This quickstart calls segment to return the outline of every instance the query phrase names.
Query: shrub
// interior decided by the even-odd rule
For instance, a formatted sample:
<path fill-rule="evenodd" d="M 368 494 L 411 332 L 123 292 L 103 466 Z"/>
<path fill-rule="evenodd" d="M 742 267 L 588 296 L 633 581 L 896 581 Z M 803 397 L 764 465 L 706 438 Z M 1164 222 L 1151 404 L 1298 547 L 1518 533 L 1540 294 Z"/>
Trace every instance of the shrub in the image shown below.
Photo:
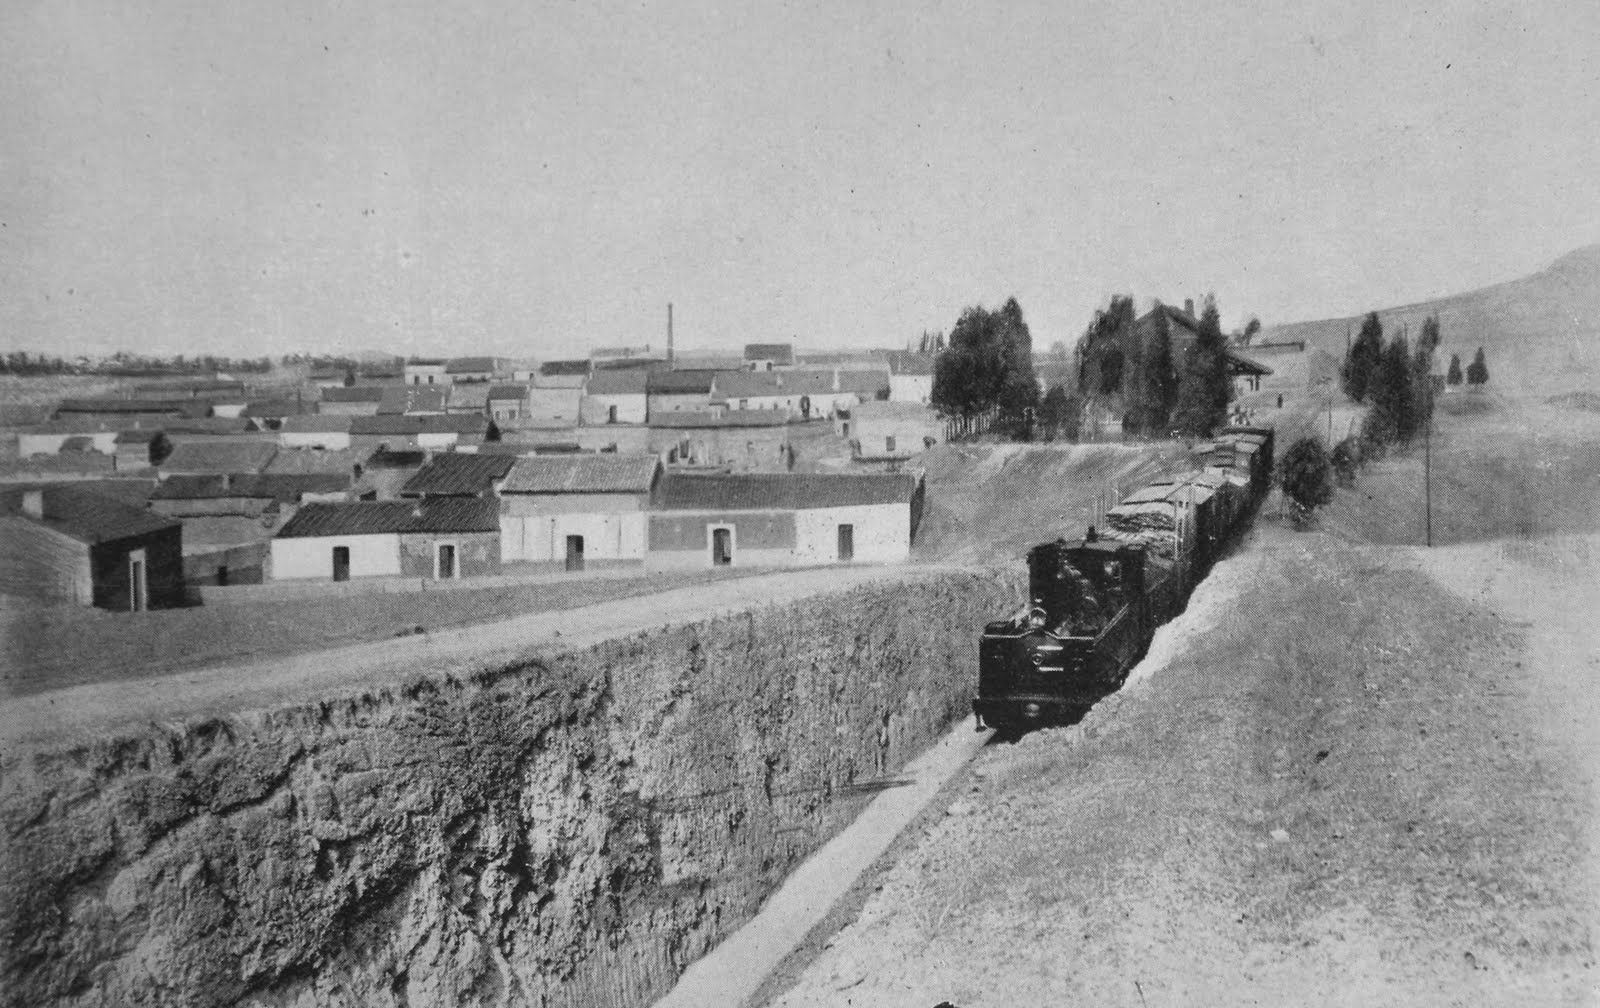
<path fill-rule="evenodd" d="M 1332 501 L 1334 492 L 1332 466 L 1327 452 L 1319 440 L 1307 437 L 1299 440 L 1288 450 L 1281 467 L 1281 481 L 1283 492 L 1300 512 L 1307 513 Z"/>

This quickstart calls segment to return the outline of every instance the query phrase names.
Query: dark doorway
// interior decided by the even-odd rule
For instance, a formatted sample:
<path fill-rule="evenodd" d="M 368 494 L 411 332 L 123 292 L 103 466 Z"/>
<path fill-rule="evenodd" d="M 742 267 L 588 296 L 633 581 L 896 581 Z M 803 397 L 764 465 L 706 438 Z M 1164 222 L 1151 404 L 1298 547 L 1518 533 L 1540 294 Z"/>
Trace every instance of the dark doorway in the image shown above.
<path fill-rule="evenodd" d="M 226 563 L 218 566 L 216 574 L 216 582 L 219 587 L 227 586 L 229 582 L 229 569 Z"/>
<path fill-rule="evenodd" d="M 437 579 L 452 579 L 457 576 L 456 553 L 456 547 L 452 544 L 438 544 L 437 549 Z"/>
<path fill-rule="evenodd" d="M 712 557 L 714 566 L 726 566 L 731 565 L 733 557 L 733 547 L 732 530 L 728 528 L 715 528 L 712 534 Z"/>
<path fill-rule="evenodd" d="M 842 524 L 837 527 L 837 558 L 839 562 L 850 562 L 853 558 L 853 524 Z"/>
<path fill-rule="evenodd" d="M 332 577 L 335 582 L 349 581 L 350 576 L 350 552 L 348 547 L 342 546 L 332 547 Z"/>
<path fill-rule="evenodd" d="M 567 535 L 566 540 L 566 547 L 565 570 L 570 571 L 582 571 L 584 567 L 584 538 L 580 535 Z"/>

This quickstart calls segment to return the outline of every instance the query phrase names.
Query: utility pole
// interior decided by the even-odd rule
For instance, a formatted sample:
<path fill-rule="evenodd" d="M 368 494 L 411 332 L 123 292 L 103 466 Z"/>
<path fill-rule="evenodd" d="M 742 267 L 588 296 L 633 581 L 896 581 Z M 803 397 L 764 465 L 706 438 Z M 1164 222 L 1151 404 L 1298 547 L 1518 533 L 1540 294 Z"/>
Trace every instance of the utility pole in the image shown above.
<path fill-rule="evenodd" d="M 1425 444 L 1424 486 L 1425 492 L 1425 546 L 1431 548 L 1432 543 L 1431 526 L 1431 445 L 1432 397 L 1433 393 L 1431 375 L 1424 375 L 1426 394 L 1425 416 L 1424 420 Z"/>

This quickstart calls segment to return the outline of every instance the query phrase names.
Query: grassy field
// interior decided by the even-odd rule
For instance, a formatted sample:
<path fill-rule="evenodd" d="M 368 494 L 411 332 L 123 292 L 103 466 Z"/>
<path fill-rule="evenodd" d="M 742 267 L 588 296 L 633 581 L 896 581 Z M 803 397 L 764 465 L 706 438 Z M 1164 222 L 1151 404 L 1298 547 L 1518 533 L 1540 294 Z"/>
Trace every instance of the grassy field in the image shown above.
<path fill-rule="evenodd" d="M 707 571 L 677 575 L 653 575 L 627 579 L 543 583 L 512 588 L 467 589 L 407 594 L 384 594 L 271 602 L 255 607 L 207 607 L 128 614 L 62 607 L 0 610 L 0 696 L 28 694 L 87 683 L 142 678 L 240 661 L 299 654 L 334 646 L 473 624 L 529 613 L 563 610 L 614 599 L 621 600 L 668 589 L 742 576 L 748 572 Z"/>

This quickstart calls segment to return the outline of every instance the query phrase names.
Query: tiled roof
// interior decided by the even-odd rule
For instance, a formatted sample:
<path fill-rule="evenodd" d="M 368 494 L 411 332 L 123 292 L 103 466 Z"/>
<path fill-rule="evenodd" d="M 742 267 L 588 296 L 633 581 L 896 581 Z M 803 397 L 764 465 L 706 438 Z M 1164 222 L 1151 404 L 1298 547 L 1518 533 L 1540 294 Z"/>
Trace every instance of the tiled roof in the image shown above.
<path fill-rule="evenodd" d="M 451 374 L 466 373 L 493 372 L 497 365 L 497 360 L 492 357 L 462 357 L 449 360 L 446 366 L 446 372 Z"/>
<path fill-rule="evenodd" d="M 851 407 L 850 413 L 853 418 L 859 420 L 889 420 L 924 421 L 932 425 L 942 424 L 935 410 L 922 404 L 914 402 L 901 402 L 872 400 Z"/>
<path fill-rule="evenodd" d="M 181 527 L 178 521 L 86 488 L 61 486 L 43 488 L 43 525 L 85 543 L 94 544 Z M 10 491 L 0 499 L 6 512 L 21 516 L 23 491 Z"/>
<path fill-rule="evenodd" d="M 650 427 L 667 429 L 780 427 L 790 423 L 790 414 L 783 410 L 751 410 L 728 410 L 719 414 L 708 411 L 690 410 L 659 413 L 650 417 Z"/>
<path fill-rule="evenodd" d="M 313 368 L 309 376 L 311 380 L 343 380 L 346 375 L 345 369 L 329 367 Z"/>
<path fill-rule="evenodd" d="M 311 434 L 320 433 L 348 433 L 354 418 L 348 415 L 305 414 L 285 417 L 281 427 L 282 432 Z"/>
<path fill-rule="evenodd" d="M 424 533 L 489 533 L 498 531 L 498 502 L 492 499 L 445 497 L 424 500 L 317 503 L 304 505 L 277 533 L 278 538 Z"/>
<path fill-rule="evenodd" d="M 408 496 L 476 496 L 490 490 L 495 482 L 505 477 L 516 460 L 516 456 L 469 453 L 445 453 L 434 456 L 401 487 L 400 494 Z"/>
<path fill-rule="evenodd" d="M 242 433 L 252 430 L 253 426 L 247 418 L 239 417 L 213 417 L 209 418 L 197 418 L 162 420 L 161 428 L 169 435 L 189 434 L 194 435 L 218 435 Z"/>
<path fill-rule="evenodd" d="M 397 378 L 402 377 L 404 372 L 402 366 L 393 364 L 371 364 L 359 367 L 357 372 L 359 377 L 372 378 Z"/>
<path fill-rule="evenodd" d="M 1234 373 L 1240 373 L 1258 375 L 1269 375 L 1273 373 L 1273 369 L 1235 350 L 1229 349 L 1224 352 L 1228 361 L 1233 367 Z"/>
<path fill-rule="evenodd" d="M 716 372 L 712 370 L 699 370 L 678 369 L 651 372 L 648 377 L 647 388 L 650 394 L 688 395 L 693 394 L 709 394 Z"/>
<path fill-rule="evenodd" d="M 368 469 L 396 469 L 419 468 L 424 464 L 427 458 L 427 452 L 420 450 L 395 450 L 381 448 L 372 453 L 366 460 L 365 465 Z"/>
<path fill-rule="evenodd" d="M 54 477 L 111 474 L 115 468 L 115 459 L 113 455 L 90 453 L 74 453 L 66 455 L 55 454 L 31 456 L 27 458 L 0 461 L 0 481 L 23 482 L 37 482 Z"/>
<path fill-rule="evenodd" d="M 501 489 L 503 493 L 644 493 L 651 489 L 660 467 L 659 459 L 656 455 L 582 454 L 517 459 L 509 472 Z"/>
<path fill-rule="evenodd" d="M 488 419 L 481 415 L 458 414 L 454 415 L 431 414 L 425 415 L 380 415 L 351 417 L 351 435 L 411 435 L 427 433 L 483 434 L 488 428 Z"/>
<path fill-rule="evenodd" d="M 350 475 L 315 473 L 282 474 L 249 474 L 174 475 L 163 479 L 152 495 L 153 500 L 188 500 L 243 497 L 267 498 L 284 503 L 297 503 L 304 493 L 336 493 L 348 490 L 351 484 Z"/>
<path fill-rule="evenodd" d="M 91 415 L 68 414 L 70 415 L 31 426 L 21 432 L 27 434 L 51 435 L 56 434 L 82 434 L 104 432 L 120 428 L 117 422 L 98 418 Z"/>
<path fill-rule="evenodd" d="M 447 364 L 447 360 L 443 358 L 434 358 L 410 357 L 405 362 L 407 366 L 430 367 L 442 367 Z"/>
<path fill-rule="evenodd" d="M 793 362 L 793 349 L 792 344 L 767 344 L 753 343 L 745 345 L 743 356 L 745 361 L 762 360 L 769 360 L 779 364 L 788 364 Z"/>
<path fill-rule="evenodd" d="M 891 374 L 900 375 L 919 375 L 928 376 L 934 374 L 934 355 L 905 352 L 896 352 L 888 355 L 888 363 Z"/>
<path fill-rule="evenodd" d="M 329 402 L 353 403 L 360 402 L 382 402 L 385 388 L 390 386 L 370 385 L 366 386 L 356 385 L 356 386 L 321 389 L 320 401 Z"/>
<path fill-rule="evenodd" d="M 446 389 L 441 385 L 384 386 L 377 413 L 393 415 L 422 412 L 444 412 Z"/>
<path fill-rule="evenodd" d="M 548 376 L 565 375 L 587 375 L 590 371 L 590 362 L 586 359 L 581 360 L 556 360 L 543 362 L 539 367 L 539 373 Z"/>
<path fill-rule="evenodd" d="M 491 387 L 488 394 L 489 400 L 522 400 L 528 396 L 528 386 L 524 384 L 499 384 Z"/>
<path fill-rule="evenodd" d="M 116 436 L 114 443 L 118 445 L 135 444 L 148 444 L 163 436 L 163 432 L 159 429 L 127 429 L 119 432 Z"/>
<path fill-rule="evenodd" d="M 839 375 L 840 392 L 855 393 L 869 399 L 873 398 L 881 391 L 887 391 L 890 386 L 888 371 L 880 369 L 873 370 L 840 370 Z"/>
<path fill-rule="evenodd" d="M 365 461 L 364 453 L 351 450 L 322 450 L 297 448 L 280 450 L 262 471 L 267 474 L 327 473 L 338 474 L 348 477 L 353 471 L 354 466 Z"/>
<path fill-rule="evenodd" d="M 626 368 L 622 369 L 605 369 L 596 371 L 587 379 L 586 392 L 591 395 L 626 395 L 630 394 L 643 395 L 647 394 L 648 370 L 641 368 Z"/>
<path fill-rule="evenodd" d="M 209 404 L 186 398 L 141 398 L 137 399 L 103 398 L 69 398 L 61 401 L 57 408 L 57 414 L 82 413 L 147 413 L 181 415 L 188 415 L 198 407 L 204 411 L 210 410 Z"/>
<path fill-rule="evenodd" d="M 718 398 L 735 399 L 739 398 L 781 396 L 802 393 L 792 393 L 780 383 L 780 372 L 758 372 L 736 371 L 718 373 L 715 380 L 714 395 Z"/>
<path fill-rule="evenodd" d="M 658 506 L 665 510 L 692 511 L 786 510 L 882 504 L 893 504 L 910 502 L 919 478 L 909 473 L 887 474 L 760 474 L 694 475 L 675 473 L 663 479 L 658 494 Z"/>
<path fill-rule="evenodd" d="M 164 472 L 185 473 L 259 473 L 272 459 L 277 452 L 277 445 L 270 442 L 217 440 L 213 441 L 200 440 L 181 442 L 175 445 L 170 455 L 157 467 Z"/>
<path fill-rule="evenodd" d="M 481 411 L 487 406 L 490 388 L 487 383 L 475 382 L 473 383 L 460 383 L 450 386 L 447 396 L 447 407 L 454 410 L 471 409 Z"/>
<path fill-rule="evenodd" d="M 259 400 L 248 403 L 240 415 L 253 418 L 279 418 L 299 415 L 306 412 L 308 408 L 305 403 L 292 399 L 277 399 L 273 400 Z"/>

